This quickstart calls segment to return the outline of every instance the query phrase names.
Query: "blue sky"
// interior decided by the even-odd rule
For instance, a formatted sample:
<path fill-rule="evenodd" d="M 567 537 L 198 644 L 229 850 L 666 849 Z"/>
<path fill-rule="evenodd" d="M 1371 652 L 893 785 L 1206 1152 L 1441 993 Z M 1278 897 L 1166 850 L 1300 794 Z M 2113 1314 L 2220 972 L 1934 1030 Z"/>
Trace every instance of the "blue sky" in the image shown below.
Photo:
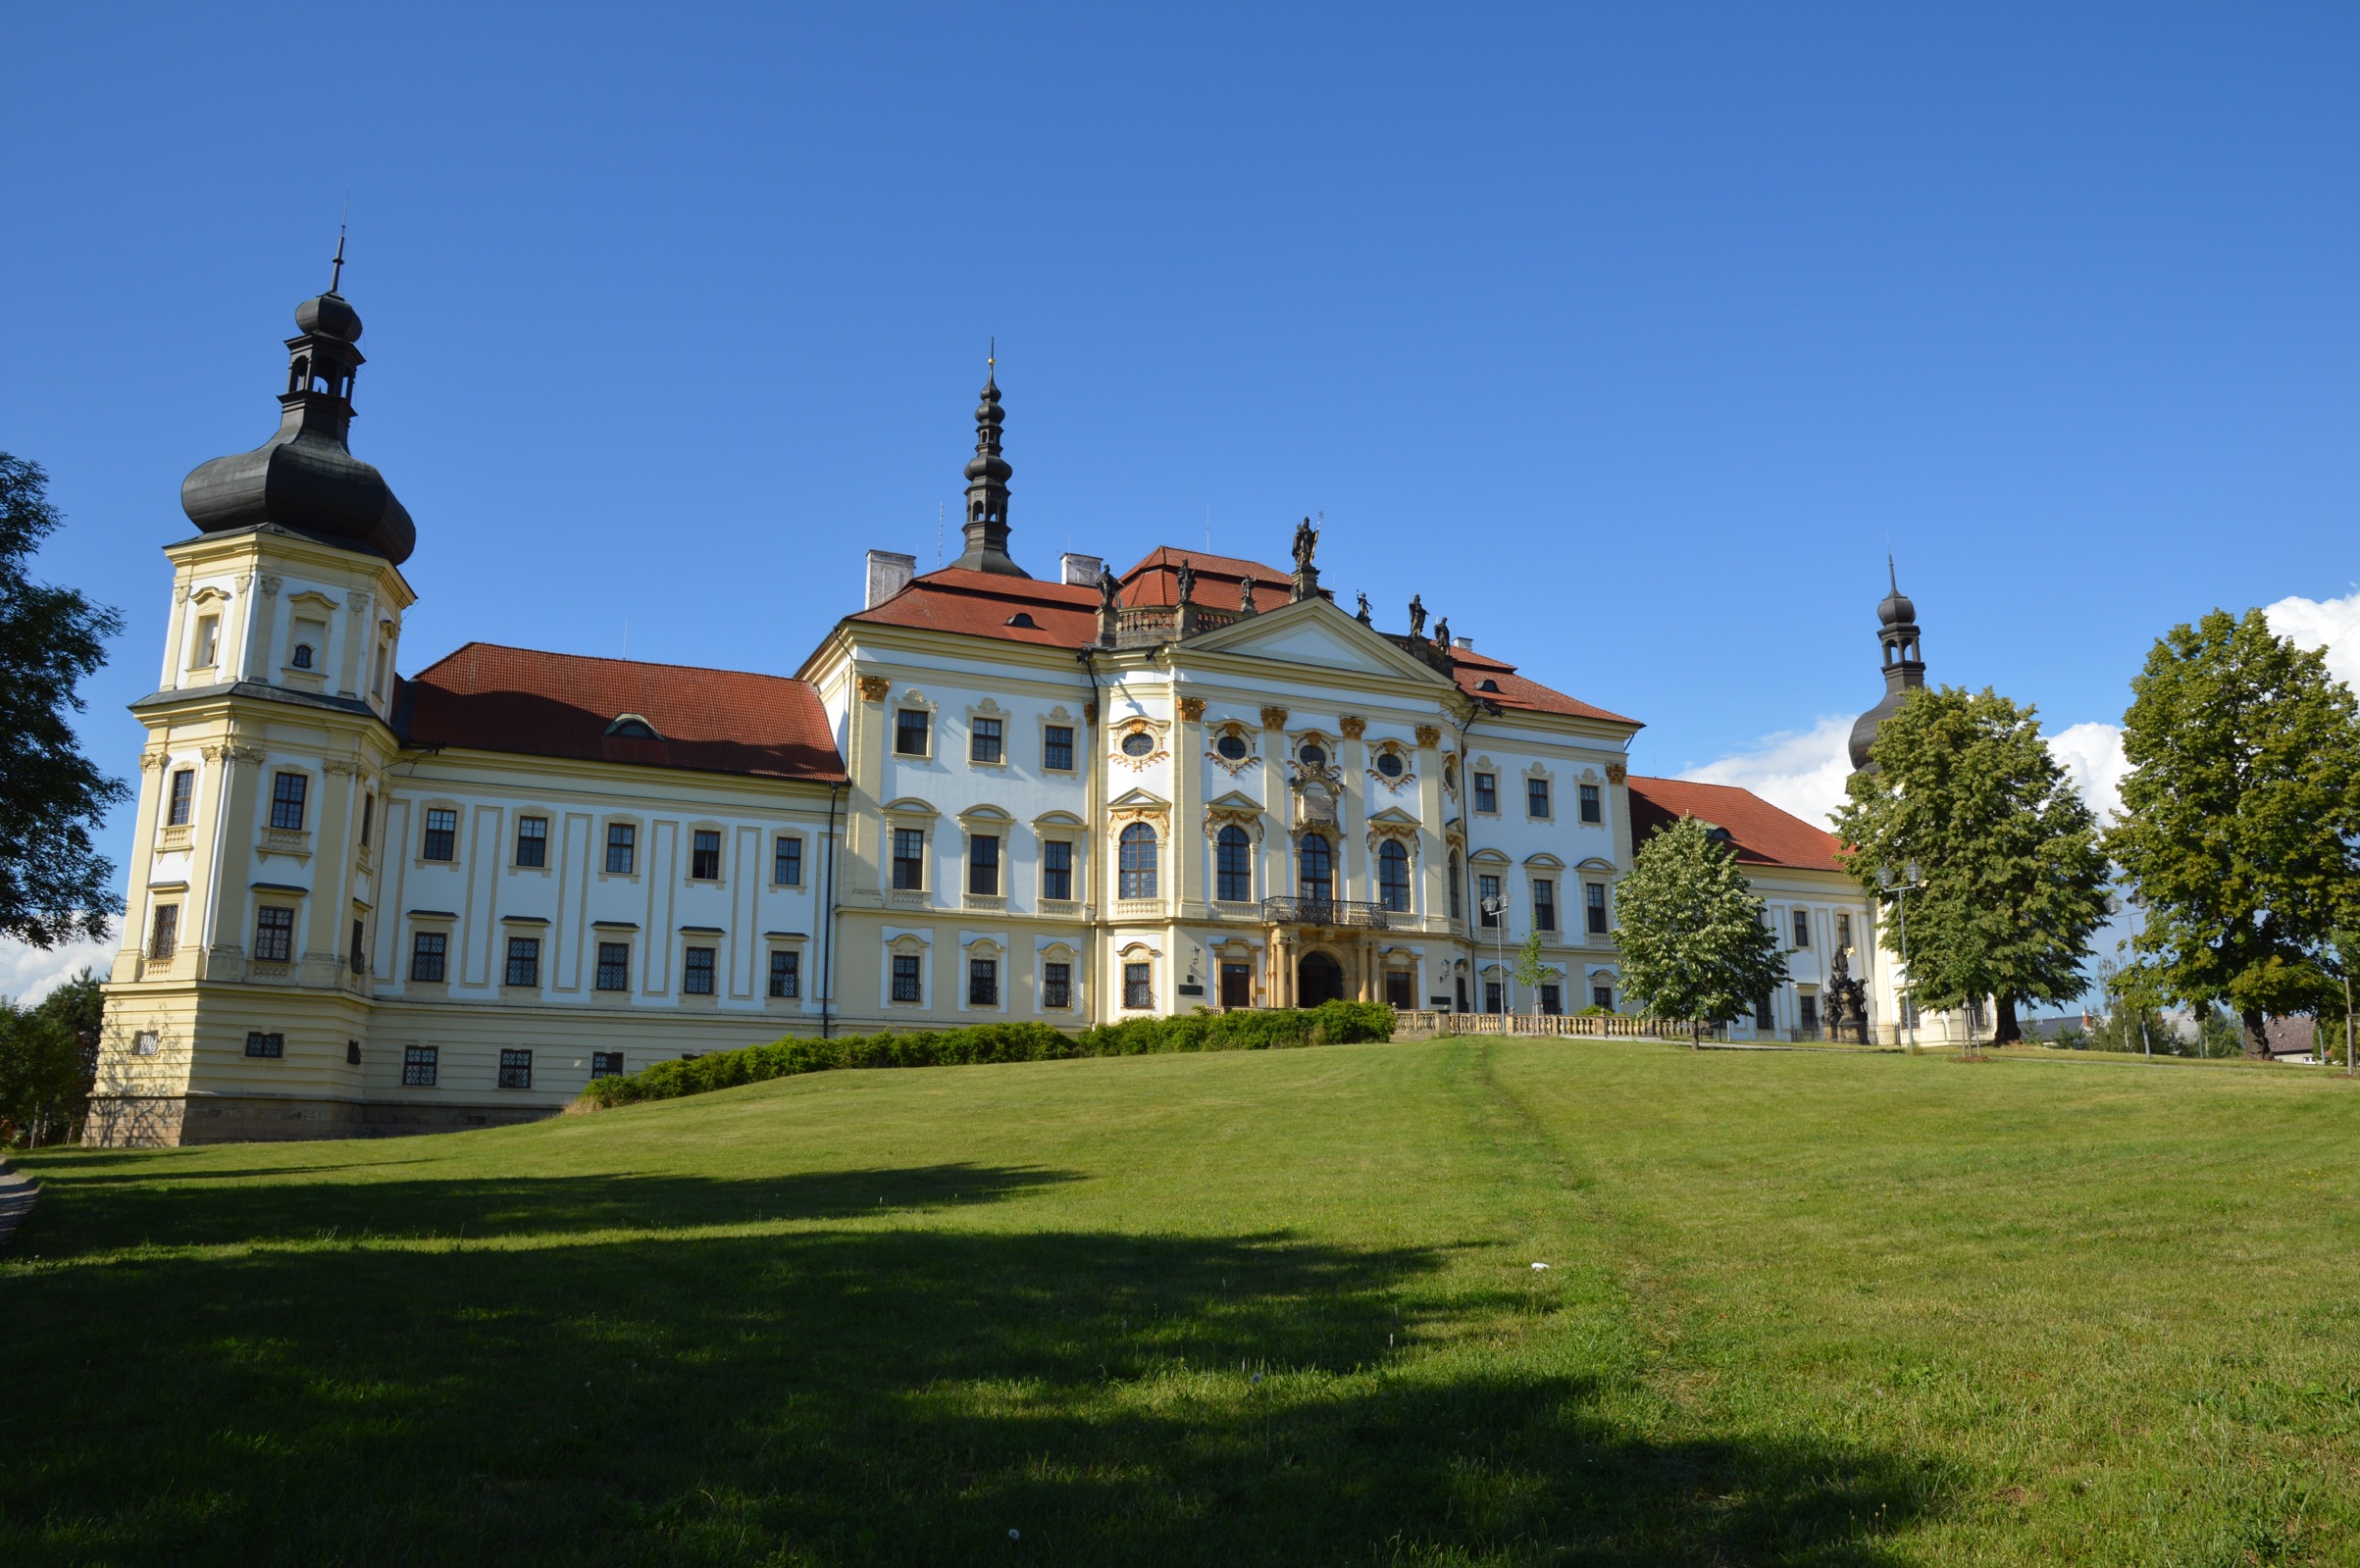
<path fill-rule="evenodd" d="M 90 745 L 128 775 L 139 733 L 122 707 L 153 683 L 182 474 L 270 432 L 290 306 L 319 287 L 349 192 L 349 295 L 368 322 L 354 448 L 385 471 L 419 522 L 407 669 L 472 638 L 617 654 L 692 663 L 790 671 L 855 595 L 865 547 L 933 554 L 938 506 L 954 521 L 985 340 L 1000 339 L 1017 557 L 1045 574 L 1066 546 L 1127 561 L 1167 540 L 1281 559 L 1293 519 L 1323 511 L 1325 580 L 1398 625 L 1411 592 L 1535 677 L 1644 721 L 1638 767 L 1786 781 L 1784 754 L 1876 700 L 1873 618 L 1889 544 L 1921 611 L 1933 677 L 2036 701 L 2055 729 L 2113 721 L 2153 636 L 2214 605 L 2309 604 L 2332 629 L 2354 624 L 2360 11 L 2324 7 L 1165 8 L 21 8 L 11 14 L 0 447 L 43 462 L 71 524 L 42 565 L 127 613 L 116 662 L 91 687 Z"/>

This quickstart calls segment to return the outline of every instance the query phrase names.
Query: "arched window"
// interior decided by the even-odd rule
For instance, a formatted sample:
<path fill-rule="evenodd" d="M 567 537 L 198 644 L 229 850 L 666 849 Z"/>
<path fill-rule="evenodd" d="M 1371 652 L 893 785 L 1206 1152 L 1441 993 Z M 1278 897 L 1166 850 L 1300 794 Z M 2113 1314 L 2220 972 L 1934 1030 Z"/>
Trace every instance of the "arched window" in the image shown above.
<path fill-rule="evenodd" d="M 1384 910 L 1407 913 L 1411 908 L 1410 893 L 1409 856 L 1405 846 L 1396 840 L 1387 839 L 1380 844 L 1378 858 L 1380 896 Z"/>
<path fill-rule="evenodd" d="M 314 666 L 314 652 L 310 643 L 296 643 L 293 648 L 290 663 L 293 668 L 300 670 L 311 670 Z"/>
<path fill-rule="evenodd" d="M 1252 847 L 1250 837 L 1244 829 L 1235 825 L 1222 827 L 1217 835 L 1216 898 L 1221 901 L 1242 902 L 1252 898 Z"/>
<path fill-rule="evenodd" d="M 1333 851 L 1328 839 L 1320 834 L 1311 833 L 1304 835 L 1299 845 L 1299 895 L 1306 900 L 1327 901 L 1333 898 Z"/>
<path fill-rule="evenodd" d="M 1462 919 L 1462 877 L 1461 860 L 1458 850 L 1452 850 L 1448 862 L 1449 901 L 1449 915 L 1453 920 Z"/>
<path fill-rule="evenodd" d="M 1119 835 L 1118 896 L 1124 899 L 1143 899 L 1156 897 L 1156 836 L 1153 828 L 1144 823 L 1132 823 Z"/>

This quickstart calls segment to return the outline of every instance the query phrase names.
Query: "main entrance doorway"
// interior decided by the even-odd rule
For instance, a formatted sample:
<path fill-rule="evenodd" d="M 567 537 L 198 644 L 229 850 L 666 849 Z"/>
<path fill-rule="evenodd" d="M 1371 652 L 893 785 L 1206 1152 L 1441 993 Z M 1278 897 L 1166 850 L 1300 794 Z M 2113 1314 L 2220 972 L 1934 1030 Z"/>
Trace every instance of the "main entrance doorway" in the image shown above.
<path fill-rule="evenodd" d="M 1220 990 L 1220 1003 L 1225 1008 L 1244 1008 L 1252 1006 L 1252 969 L 1248 963 L 1222 962 L 1219 969 Z"/>
<path fill-rule="evenodd" d="M 1345 999 L 1344 972 L 1333 958 L 1324 953 L 1312 952 L 1304 956 L 1299 965 L 1298 991 L 1298 1004 L 1305 1007 L 1316 1006 L 1324 1001 Z"/>

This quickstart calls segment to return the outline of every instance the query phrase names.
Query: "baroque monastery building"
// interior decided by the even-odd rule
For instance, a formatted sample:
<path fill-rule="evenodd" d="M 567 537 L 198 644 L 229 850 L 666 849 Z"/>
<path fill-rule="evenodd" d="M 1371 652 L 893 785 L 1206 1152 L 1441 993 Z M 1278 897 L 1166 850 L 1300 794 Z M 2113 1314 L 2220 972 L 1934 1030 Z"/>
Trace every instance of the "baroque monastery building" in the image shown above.
<path fill-rule="evenodd" d="M 1833 963 L 1872 972 L 1871 1016 L 1891 1017 L 1890 973 L 1875 959 L 1874 909 L 1836 863 L 1834 838 L 1739 789 L 1627 775 L 1634 720 L 1533 682 L 1411 604 L 1406 632 L 1384 631 L 1322 588 L 1308 522 L 1284 567 L 1160 548 L 1118 575 L 1077 554 L 1037 580 L 1011 556 L 1000 389 L 984 385 L 958 560 L 921 577 L 908 556 L 870 554 L 865 604 L 837 623 L 793 677 L 640 663 L 470 643 L 406 679 L 396 676 L 415 528 L 382 476 L 347 449 L 361 320 L 334 288 L 298 306 L 280 430 L 260 449 L 199 466 L 181 489 L 195 534 L 168 547 L 174 597 L 157 690 L 133 706 L 146 728 L 123 948 L 113 967 L 91 1140 L 147 1143 L 437 1130 L 551 1114 L 596 1076 L 790 1036 L 1036 1019 L 1066 1027 L 1206 1007 L 1290 1007 L 1341 996 L 1457 1012 L 1618 1006 L 1614 889 L 1646 834 L 1689 813 L 1729 838 L 1789 948 L 1791 982 L 1733 1033 L 1816 1031 Z M 1537 931 L 1552 977 L 1536 994 L 1512 981 L 1517 945 Z"/>

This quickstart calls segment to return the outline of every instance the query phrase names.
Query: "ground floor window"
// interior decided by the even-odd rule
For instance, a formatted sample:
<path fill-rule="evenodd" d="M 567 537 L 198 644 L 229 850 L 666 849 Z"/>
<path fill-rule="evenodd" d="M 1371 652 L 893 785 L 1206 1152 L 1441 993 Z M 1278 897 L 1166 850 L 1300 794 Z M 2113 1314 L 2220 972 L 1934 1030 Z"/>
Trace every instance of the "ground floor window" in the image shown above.
<path fill-rule="evenodd" d="M 1561 986 L 1553 984 L 1543 984 L 1540 987 L 1540 1011 L 1546 1015 L 1557 1015 L 1563 1012 L 1563 994 Z"/>
<path fill-rule="evenodd" d="M 624 1052 L 618 1051 L 594 1051 L 591 1055 L 590 1077 L 594 1079 L 625 1076 Z"/>
<path fill-rule="evenodd" d="M 283 1057 L 283 1035 L 279 1033 L 250 1032 L 246 1037 L 245 1055 L 249 1057 L 278 1059 Z"/>
<path fill-rule="evenodd" d="M 1388 1004 L 1398 1009 L 1409 1010 L 1414 1006 L 1413 977 L 1408 970 L 1393 970 L 1386 973 L 1384 977 L 1385 997 Z"/>
<path fill-rule="evenodd" d="M 1772 997 L 1768 991 L 1756 999 L 1754 1011 L 1754 1023 L 1756 1028 L 1766 1030 L 1774 1029 L 1774 1019 Z"/>
<path fill-rule="evenodd" d="M 1815 1031 L 1818 1026 L 1818 999 L 1816 995 L 1805 994 L 1798 997 L 1798 1010 L 1800 1027 L 1806 1031 Z"/>
<path fill-rule="evenodd" d="M 793 951 L 773 951 L 770 955 L 768 993 L 771 997 L 794 998 L 799 996 L 799 953 Z"/>
<path fill-rule="evenodd" d="M 428 1046 L 405 1046 L 402 1079 L 403 1087 L 435 1087 L 437 1081 L 438 1048 Z"/>
<path fill-rule="evenodd" d="M 532 1051 L 528 1049 L 502 1049 L 499 1054 L 498 1087 L 502 1088 L 529 1089 L 532 1086 Z"/>
<path fill-rule="evenodd" d="M 1462 1013 L 1469 1011 L 1468 998 L 1468 985 L 1464 976 L 1455 977 L 1454 983 L 1456 1010 Z"/>
<path fill-rule="evenodd" d="M 1484 986 L 1484 997 L 1485 1011 L 1491 1013 L 1500 1013 L 1505 1010 L 1503 985 L 1497 981 L 1485 981 Z"/>
<path fill-rule="evenodd" d="M 1614 994 L 1611 985 L 1595 985 L 1592 988 L 1592 1004 L 1611 1013 L 1614 1009 Z"/>
<path fill-rule="evenodd" d="M 892 960 L 890 996 L 893 1002 L 916 1004 L 922 1001 L 920 958 L 915 955 L 895 955 Z"/>
<path fill-rule="evenodd" d="M 1129 963 L 1124 965 L 1124 1008 L 1136 1010 L 1153 1008 L 1152 965 L 1145 963 Z"/>
<path fill-rule="evenodd" d="M 1072 1006 L 1071 965 L 1064 962 L 1051 962 L 1044 965 L 1043 1003 L 1044 1009 L 1066 1009 Z"/>
<path fill-rule="evenodd" d="M 999 1001 L 998 963 L 992 959 L 970 959 L 967 1002 L 971 1006 L 996 1007 Z"/>

